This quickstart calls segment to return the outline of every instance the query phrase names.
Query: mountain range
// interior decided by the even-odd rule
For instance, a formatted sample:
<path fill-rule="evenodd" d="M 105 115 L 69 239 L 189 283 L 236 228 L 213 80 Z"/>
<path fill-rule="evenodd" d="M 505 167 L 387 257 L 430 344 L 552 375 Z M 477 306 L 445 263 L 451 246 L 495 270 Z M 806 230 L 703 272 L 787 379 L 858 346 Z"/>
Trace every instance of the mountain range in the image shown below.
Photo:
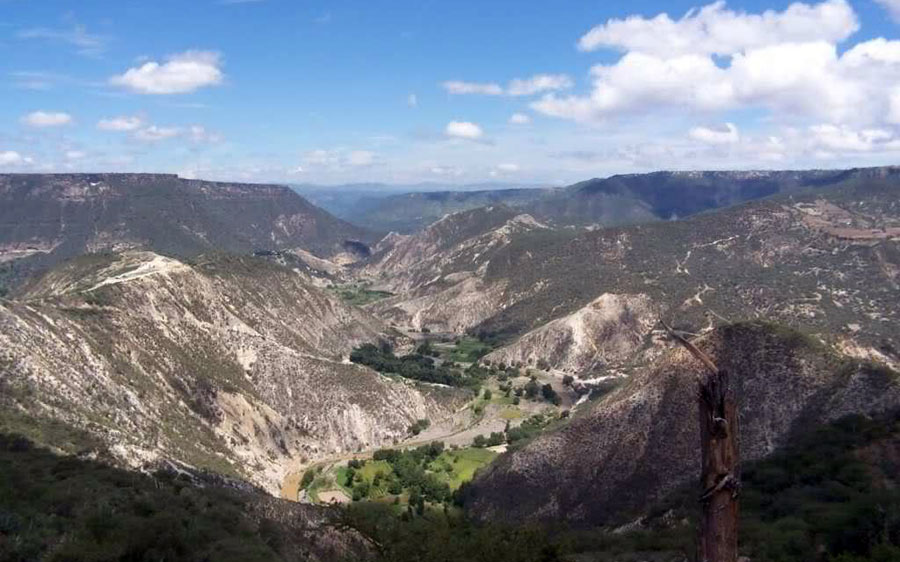
<path fill-rule="evenodd" d="M 34 462 L 50 488 L 59 455 L 77 456 L 80 474 L 100 474 L 104 491 L 124 477 L 100 467 L 110 465 L 154 479 L 134 485 L 177 496 L 183 487 L 236 490 L 237 496 L 207 497 L 197 505 L 245 505 L 251 537 L 280 537 L 320 560 L 341 551 L 361 558 L 389 557 L 388 539 L 416 552 L 420 532 L 448 544 L 477 536 L 529 545 L 528 525 L 592 529 L 610 541 L 623 534 L 669 532 L 685 524 L 664 514 L 700 472 L 696 387 L 699 366 L 660 326 L 663 318 L 732 375 L 740 406 L 742 456 L 749 465 L 774 461 L 800 439 L 852 416 L 888 420 L 900 407 L 900 167 L 831 171 L 739 172 L 666 172 L 595 179 L 564 188 L 410 192 L 365 199 L 363 186 L 333 207 L 339 219 L 286 187 L 199 181 L 152 174 L 0 175 L 0 343 L 0 457 L 23 475 Z M 349 502 L 366 488 L 386 494 L 373 513 L 283 506 L 269 495 L 312 502 L 324 491 Z M 435 504 L 434 480 L 439 474 L 461 490 L 453 495 L 480 532 L 455 521 L 449 497 Z M 406 513 L 392 532 L 378 506 Z M 387 493 L 392 477 L 417 485 Z M 453 524 L 434 529 L 439 512 Z"/>

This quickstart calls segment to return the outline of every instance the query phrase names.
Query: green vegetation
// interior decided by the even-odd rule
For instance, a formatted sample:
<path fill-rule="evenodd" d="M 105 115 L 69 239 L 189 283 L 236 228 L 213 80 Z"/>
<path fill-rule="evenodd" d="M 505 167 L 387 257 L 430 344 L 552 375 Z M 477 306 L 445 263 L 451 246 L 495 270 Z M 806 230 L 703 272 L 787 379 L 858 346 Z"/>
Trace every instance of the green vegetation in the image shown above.
<path fill-rule="evenodd" d="M 561 560 L 561 548 L 543 529 L 509 527 L 497 525 L 476 525 L 467 520 L 458 510 L 425 510 L 422 515 L 411 516 L 408 510 L 398 517 L 391 505 L 369 502 L 351 504 L 346 511 L 346 524 L 359 530 L 377 544 L 379 562 L 433 561 L 440 562 L 556 562 Z"/>
<path fill-rule="evenodd" d="M 453 505 L 453 492 L 465 483 L 471 480 L 478 469 L 488 464 L 496 457 L 496 453 L 479 449 L 447 450 L 442 442 L 434 442 L 409 450 L 385 449 L 376 451 L 371 460 L 350 460 L 346 466 L 335 470 L 333 484 L 345 490 L 354 501 L 369 500 L 395 500 L 396 504 L 410 507 L 413 512 L 423 513 L 427 506 L 443 505 L 449 508 Z M 328 474 L 316 477 L 324 481 L 329 479 Z"/>
<path fill-rule="evenodd" d="M 423 431 L 427 429 L 430 425 L 430 421 L 427 419 L 419 419 L 411 425 L 408 429 L 409 433 L 413 435 L 419 435 Z"/>
<path fill-rule="evenodd" d="M 259 561 L 300 560 L 300 555 L 291 536 L 294 531 L 274 520 L 254 515 L 254 502 L 263 499 L 233 489 L 214 486 L 194 487 L 186 477 L 159 471 L 153 477 L 71 457 L 59 456 L 35 447 L 29 440 L 18 436 L 0 434 L 0 561 L 112 562 L 121 560 L 216 561 Z"/>
<path fill-rule="evenodd" d="M 327 287 L 330 291 L 337 295 L 340 299 L 349 304 L 357 306 L 363 306 L 394 295 L 390 292 L 377 290 L 371 290 L 364 285 L 354 284 L 349 285 L 334 285 Z"/>
<path fill-rule="evenodd" d="M 492 350 L 492 346 L 475 338 L 468 337 L 464 337 L 456 340 L 453 348 L 447 356 L 448 360 L 461 363 L 474 363 Z"/>
<path fill-rule="evenodd" d="M 380 347 L 372 344 L 364 344 L 358 348 L 354 349 L 350 356 L 350 360 L 355 363 L 363 364 L 383 373 L 391 373 L 410 379 L 459 387 L 478 389 L 484 379 L 488 376 L 489 372 L 475 365 L 463 371 L 457 368 L 452 368 L 445 364 L 438 364 L 434 358 L 417 353 L 397 357 L 389 345 L 384 344 Z"/>

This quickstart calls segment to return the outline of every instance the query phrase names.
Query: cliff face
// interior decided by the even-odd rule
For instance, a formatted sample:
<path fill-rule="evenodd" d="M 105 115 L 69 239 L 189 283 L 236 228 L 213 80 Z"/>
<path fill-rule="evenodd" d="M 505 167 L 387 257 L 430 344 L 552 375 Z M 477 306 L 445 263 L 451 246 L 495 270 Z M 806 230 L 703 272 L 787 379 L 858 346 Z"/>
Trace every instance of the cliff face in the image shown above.
<path fill-rule="evenodd" d="M 435 331 L 460 333 L 490 317 L 507 304 L 503 300 L 503 283 L 487 283 L 484 279 L 486 268 L 495 254 L 519 237 L 544 231 L 548 228 L 528 215 L 501 206 L 476 209 L 446 216 L 418 234 L 407 236 L 391 235 L 376 246 L 377 252 L 361 272 L 362 277 L 373 281 L 379 287 L 399 295 L 379 302 L 372 308 L 381 316 L 415 329 L 427 328 Z"/>
<path fill-rule="evenodd" d="M 680 485 L 699 478 L 700 450 L 697 405 L 697 377 L 702 368 L 679 347 L 668 352 L 624 386 L 595 403 L 564 428 L 540 436 L 522 448 L 503 456 L 477 478 L 467 496 L 467 508 L 478 518 L 495 521 L 566 522 L 577 524 L 613 524 L 639 515 Z M 851 413 L 876 413 L 900 408 L 900 375 L 885 368 L 849 360 L 798 333 L 763 324 L 741 324 L 718 329 L 699 342 L 721 368 L 727 369 L 736 385 L 740 412 L 742 458 L 746 461 L 761 458 L 785 443 L 789 436 L 812 423 L 830 421 Z"/>
<path fill-rule="evenodd" d="M 21 426 L 40 441 L 40 431 L 58 421 L 85 430 L 106 442 L 121 461 L 133 467 L 164 458 L 245 477 L 275 493 L 285 472 L 298 463 L 330 454 L 386 444 L 404 436 L 414 419 L 436 419 L 452 411 L 462 397 L 451 390 L 393 381 L 345 361 L 351 349 L 361 343 L 396 337 L 365 312 L 346 306 L 290 270 L 251 258 L 205 257 L 193 265 L 147 252 L 86 256 L 56 269 L 28 287 L 20 299 L 0 302 L 0 386 L 2 390 L 4 426 Z"/>
<path fill-rule="evenodd" d="M 554 369 L 570 373 L 590 373 L 605 369 L 613 369 L 629 361 L 639 351 L 658 320 L 656 307 L 646 295 L 617 295 L 605 293 L 584 307 L 568 315 L 550 322 L 521 336 L 513 343 L 487 355 L 486 359 L 511 365 L 529 365 L 546 364 Z"/>
<path fill-rule="evenodd" d="M 311 204 L 288 188 L 283 186 L 212 182 L 182 179 L 174 175 L 150 174 L 14 174 L 0 176 L 0 265 L 19 268 L 17 279 L 31 272 L 44 270 L 72 257 L 91 252 L 143 249 L 178 257 L 188 257 L 212 250 L 246 254 L 254 251 L 300 248 L 322 257 L 361 251 L 352 241 L 374 242 L 370 233 L 338 219 Z"/>

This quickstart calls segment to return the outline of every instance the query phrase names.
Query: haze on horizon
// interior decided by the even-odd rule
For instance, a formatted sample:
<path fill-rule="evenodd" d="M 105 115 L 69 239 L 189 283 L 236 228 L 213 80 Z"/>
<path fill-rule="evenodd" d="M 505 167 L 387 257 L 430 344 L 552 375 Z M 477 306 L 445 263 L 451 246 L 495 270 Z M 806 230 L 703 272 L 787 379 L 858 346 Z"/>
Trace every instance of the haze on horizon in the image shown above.
<path fill-rule="evenodd" d="M 666 169 L 749 169 L 834 168 L 896 164 L 900 155 L 900 4 L 897 0 L 751 1 L 710 3 L 645 1 L 611 4 L 570 0 L 552 3 L 474 2 L 294 3 L 283 0 L 204 0 L 192 3 L 79 3 L 0 0 L 0 85 L 0 172 L 166 172 L 207 179 L 331 184 L 355 182 L 470 184 L 474 183 L 561 184 L 595 176 Z"/>

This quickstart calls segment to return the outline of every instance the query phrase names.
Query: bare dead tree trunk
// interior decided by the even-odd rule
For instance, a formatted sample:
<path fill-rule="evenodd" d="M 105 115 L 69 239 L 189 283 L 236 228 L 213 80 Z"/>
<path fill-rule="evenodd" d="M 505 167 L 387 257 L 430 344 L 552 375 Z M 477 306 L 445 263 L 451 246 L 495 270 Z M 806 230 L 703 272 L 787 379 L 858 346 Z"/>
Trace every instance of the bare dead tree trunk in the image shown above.
<path fill-rule="evenodd" d="M 736 562 L 738 555 L 738 533 L 740 474 L 739 440 L 739 429 L 736 398 L 727 372 L 718 368 L 711 359 L 690 342 L 676 333 L 663 322 L 667 331 L 696 358 L 703 363 L 708 372 L 699 382 L 699 417 L 702 461 L 701 482 L 703 492 L 700 498 L 702 506 L 698 544 L 698 561 L 703 562 Z"/>

